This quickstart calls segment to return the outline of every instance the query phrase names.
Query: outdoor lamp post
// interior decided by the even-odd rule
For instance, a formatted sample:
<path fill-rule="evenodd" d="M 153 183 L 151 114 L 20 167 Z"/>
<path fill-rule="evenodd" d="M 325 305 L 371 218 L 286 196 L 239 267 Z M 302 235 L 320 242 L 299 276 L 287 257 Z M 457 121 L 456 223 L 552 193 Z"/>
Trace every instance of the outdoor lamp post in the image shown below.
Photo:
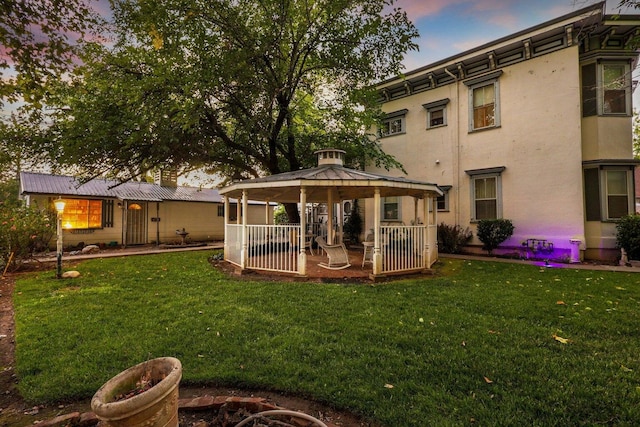
<path fill-rule="evenodd" d="M 63 245 L 62 222 L 62 214 L 63 214 L 66 202 L 59 197 L 54 203 L 57 214 L 57 269 L 56 276 L 59 280 L 62 275 L 62 263 Z"/>

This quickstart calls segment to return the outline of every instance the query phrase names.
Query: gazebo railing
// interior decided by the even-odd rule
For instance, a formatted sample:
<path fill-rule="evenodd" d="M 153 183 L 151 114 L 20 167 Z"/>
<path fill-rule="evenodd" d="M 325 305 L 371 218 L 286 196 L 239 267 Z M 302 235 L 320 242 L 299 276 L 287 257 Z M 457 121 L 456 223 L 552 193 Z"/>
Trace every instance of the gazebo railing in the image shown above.
<path fill-rule="evenodd" d="M 380 226 L 381 234 L 382 273 L 393 273 L 423 269 L 428 267 L 424 254 L 425 244 L 426 225 L 419 225 L 415 226 Z"/>
<path fill-rule="evenodd" d="M 429 257 L 426 267 L 429 268 L 438 260 L 439 255 L 439 251 L 437 238 L 437 225 L 435 224 L 428 225 L 429 231 L 428 235 L 429 237 Z"/>
<path fill-rule="evenodd" d="M 225 260 L 241 267 L 242 241 L 242 225 L 236 224 L 227 224 L 225 231 Z"/>
<path fill-rule="evenodd" d="M 298 270 L 298 238 L 301 225 L 247 225 L 247 248 L 248 250 L 246 268 L 255 269 L 291 273 L 296 273 Z"/>

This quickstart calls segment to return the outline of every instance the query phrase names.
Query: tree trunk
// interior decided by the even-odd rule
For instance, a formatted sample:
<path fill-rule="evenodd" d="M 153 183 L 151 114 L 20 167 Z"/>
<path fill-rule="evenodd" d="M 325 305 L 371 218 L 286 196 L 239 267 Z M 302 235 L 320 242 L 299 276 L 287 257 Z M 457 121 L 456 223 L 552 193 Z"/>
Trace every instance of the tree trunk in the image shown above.
<path fill-rule="evenodd" d="M 284 203 L 283 205 L 287 214 L 288 219 L 290 224 L 291 223 L 300 223 L 300 214 L 296 203 Z"/>

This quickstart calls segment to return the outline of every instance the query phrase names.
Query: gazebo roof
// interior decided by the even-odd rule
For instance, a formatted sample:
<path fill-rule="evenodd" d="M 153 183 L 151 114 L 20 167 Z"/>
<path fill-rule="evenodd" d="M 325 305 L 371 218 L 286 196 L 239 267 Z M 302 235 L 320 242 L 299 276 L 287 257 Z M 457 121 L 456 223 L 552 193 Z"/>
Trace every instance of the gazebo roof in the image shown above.
<path fill-rule="evenodd" d="M 380 192 L 381 197 L 402 196 L 411 196 L 422 199 L 426 193 L 442 195 L 442 191 L 436 184 L 407 179 L 402 177 L 393 177 L 346 168 L 341 163 L 345 151 L 330 149 L 318 151 L 319 163 L 317 167 L 247 180 L 232 184 L 219 191 L 221 195 L 240 199 L 245 189 L 250 200 L 275 201 L 285 203 L 297 203 L 300 199 L 300 188 L 306 188 L 306 202 L 313 203 L 327 202 L 327 191 L 333 191 L 333 200 L 344 200 L 360 198 L 373 198 L 376 187 Z"/>

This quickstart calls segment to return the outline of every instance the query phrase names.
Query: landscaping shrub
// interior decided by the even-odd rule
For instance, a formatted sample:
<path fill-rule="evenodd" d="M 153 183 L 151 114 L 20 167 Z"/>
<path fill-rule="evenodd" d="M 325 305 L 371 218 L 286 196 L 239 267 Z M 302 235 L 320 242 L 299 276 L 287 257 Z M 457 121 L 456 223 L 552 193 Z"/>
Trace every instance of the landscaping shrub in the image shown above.
<path fill-rule="evenodd" d="M 640 215 L 635 214 L 623 217 L 616 226 L 617 233 L 616 236 L 616 246 L 625 250 L 627 254 L 628 259 L 640 260 Z"/>
<path fill-rule="evenodd" d="M 55 214 L 43 209 L 2 201 L 0 205 L 0 265 L 4 271 L 5 267 L 16 268 L 25 260 L 32 256 L 34 252 L 46 250 L 51 239 L 55 233 Z"/>
<path fill-rule="evenodd" d="M 455 254 L 456 253 L 460 253 L 462 249 L 471 239 L 473 235 L 468 227 L 464 229 L 459 225 L 448 225 L 443 222 L 437 226 L 438 252 Z"/>
<path fill-rule="evenodd" d="M 287 224 L 290 222 L 289 221 L 284 205 L 279 204 L 274 210 L 274 224 L 279 225 L 283 224 Z"/>
<path fill-rule="evenodd" d="M 483 249 L 487 250 L 490 255 L 492 254 L 493 250 L 510 237 L 511 237 L 514 231 L 514 227 L 510 219 L 495 219 L 493 220 L 483 220 L 479 221 L 477 229 L 477 236 L 483 244 Z"/>

